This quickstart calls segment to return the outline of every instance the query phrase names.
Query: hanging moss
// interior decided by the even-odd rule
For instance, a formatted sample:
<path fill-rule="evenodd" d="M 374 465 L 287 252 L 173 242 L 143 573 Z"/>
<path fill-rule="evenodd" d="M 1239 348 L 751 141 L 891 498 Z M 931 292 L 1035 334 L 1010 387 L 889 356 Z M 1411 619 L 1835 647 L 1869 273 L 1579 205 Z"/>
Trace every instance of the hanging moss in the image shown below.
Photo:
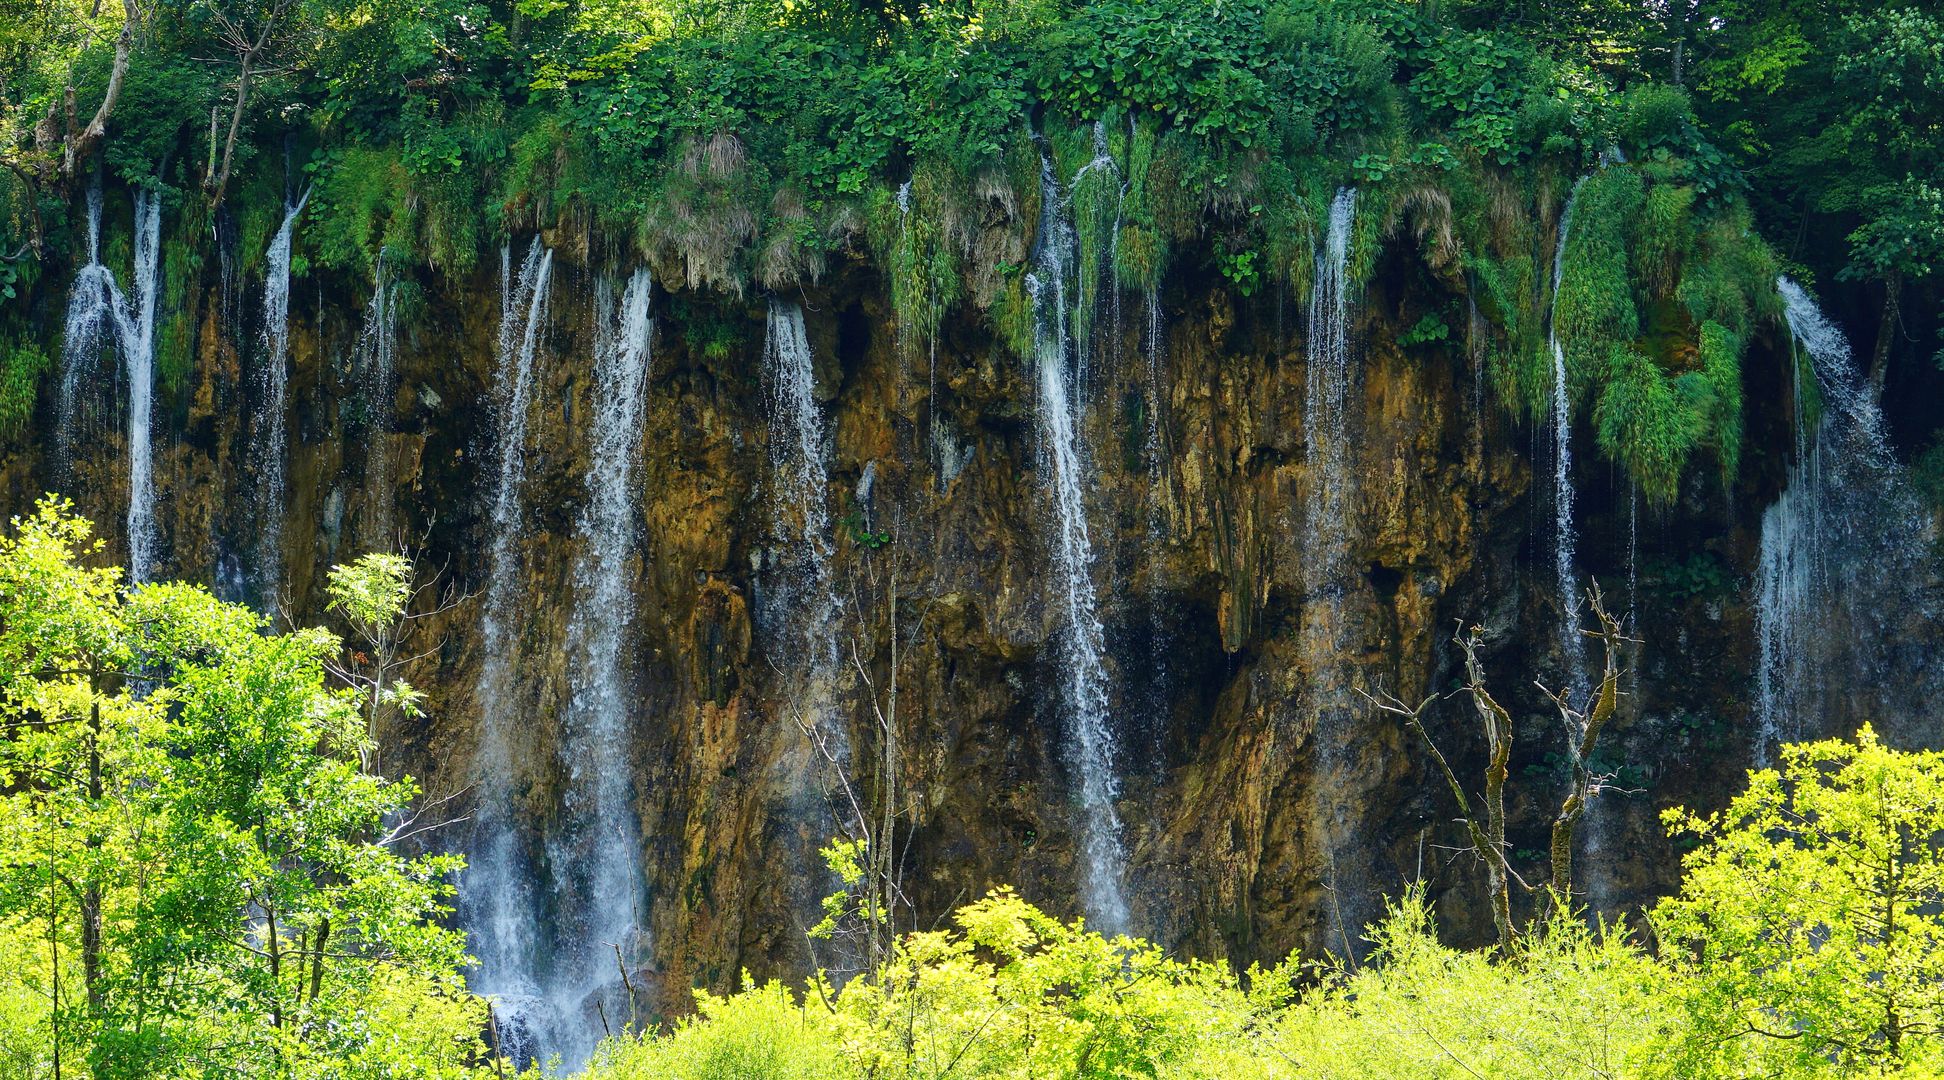
<path fill-rule="evenodd" d="M 197 293 L 205 258 L 202 240 L 208 233 L 208 204 L 202 199 L 186 199 L 173 233 L 164 241 L 161 254 L 161 290 L 155 346 L 156 375 L 165 392 L 178 393 L 194 368 L 200 297 Z"/>
<path fill-rule="evenodd" d="M 1651 360 L 1630 346 L 1616 344 L 1609 348 L 1606 373 L 1594 414 L 1598 445 L 1607 458 L 1620 462 L 1653 505 L 1667 506 L 1674 501 L 1687 459 L 1707 429 L 1706 416 L 1715 408 L 1709 381 L 1696 373 L 1669 380 Z"/>
<path fill-rule="evenodd" d="M 1635 303 L 1627 240 L 1645 199 L 1641 177 L 1631 168 L 1613 167 L 1596 172 L 1581 185 L 1570 222 L 1558 291 L 1553 303 L 1553 328 L 1564 350 L 1569 379 L 1577 397 L 1595 382 L 1614 342 L 1631 342 L 1639 333 L 1639 315 Z"/>
<path fill-rule="evenodd" d="M 1709 438 L 1716 451 L 1724 484 L 1731 484 L 1738 471 L 1742 445 L 1743 427 L 1743 399 L 1741 366 L 1742 340 L 1718 322 L 1708 321 L 1701 327 L 1700 340 L 1701 373 L 1710 387 L 1712 404 Z"/>
<path fill-rule="evenodd" d="M 51 358 L 33 341 L 2 341 L 0 345 L 0 432 L 13 435 L 22 429 L 33 413 L 41 377 L 51 366 Z"/>
<path fill-rule="evenodd" d="M 371 275 L 379 249 L 388 243 L 400 252 L 413 252 L 410 236 L 411 203 L 404 197 L 410 177 L 394 151 L 362 147 L 329 150 L 320 161 L 306 213 L 304 241 L 316 265 Z M 249 236 L 239 224 L 239 244 L 248 244 Z"/>
<path fill-rule="evenodd" d="M 1160 186 L 1168 179 L 1165 164 L 1157 171 L 1157 142 L 1152 121 L 1135 121 L 1127 137 L 1125 194 L 1120 213 L 1121 226 L 1113 244 L 1114 271 L 1124 286 L 1144 292 L 1157 288 L 1165 270 L 1169 251 L 1169 240 L 1158 219 L 1164 200 L 1174 197 Z"/>
<path fill-rule="evenodd" d="M 1781 309 L 1774 284 L 1780 267 L 1772 250 L 1752 232 L 1745 207 L 1733 206 L 1710 221 L 1697 238 L 1692 256 L 1685 262 L 1676 294 L 1698 324 L 1713 320 L 1740 336 L 1748 337 L 1757 322 L 1778 317 Z"/>
<path fill-rule="evenodd" d="M 990 310 L 990 318 L 995 335 L 1018 357 L 1031 358 L 1034 354 L 1034 315 L 1031 298 L 1025 290 L 1023 272 L 1008 274 L 996 294 Z"/>
<path fill-rule="evenodd" d="M 1658 184 L 1648 188 L 1637 224 L 1633 251 L 1634 275 L 1652 296 L 1659 298 L 1672 294 L 1693 238 L 1694 231 L 1691 213 L 1695 200 L 1695 189 L 1686 185 Z"/>
<path fill-rule="evenodd" d="M 961 288 L 958 253 L 964 245 L 965 196 L 961 181 L 943 163 L 925 162 L 915 168 L 901 207 L 897 193 L 881 188 L 870 203 L 868 236 L 887 284 L 887 291 L 899 332 L 897 339 L 901 354 L 909 361 L 931 346 L 938 337 L 945 311 L 959 299 Z"/>

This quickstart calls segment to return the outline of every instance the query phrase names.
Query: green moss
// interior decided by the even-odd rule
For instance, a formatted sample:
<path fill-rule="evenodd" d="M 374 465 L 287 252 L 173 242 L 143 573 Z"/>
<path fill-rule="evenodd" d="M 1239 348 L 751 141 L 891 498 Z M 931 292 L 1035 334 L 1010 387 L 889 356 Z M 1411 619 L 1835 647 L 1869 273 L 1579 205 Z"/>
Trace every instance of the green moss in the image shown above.
<path fill-rule="evenodd" d="M 995 336 L 1017 356 L 1030 359 L 1034 354 L 1034 314 L 1031 299 L 1024 287 L 1023 274 L 1014 273 L 1007 276 L 996 295 L 990 311 L 990 317 Z"/>
<path fill-rule="evenodd" d="M 1779 317 L 1781 306 L 1774 286 L 1780 265 L 1771 249 L 1752 232 L 1745 207 L 1737 205 L 1711 219 L 1700 232 L 1691 255 L 1685 263 L 1676 294 L 1698 324 L 1713 320 L 1740 336 L 1748 337 L 1757 322 Z"/>
<path fill-rule="evenodd" d="M 12 434 L 21 430 L 32 415 L 37 398 L 41 377 L 52 365 L 51 358 L 35 343 L 30 341 L 0 342 L 0 432 Z"/>
<path fill-rule="evenodd" d="M 409 198 L 410 176 L 395 150 L 364 147 L 351 147 L 326 151 L 317 164 L 303 237 L 313 264 L 326 268 L 353 271 L 369 277 L 379 250 L 388 244 L 403 253 L 417 254 L 414 242 L 413 200 Z M 249 234 L 239 227 L 239 242 L 248 245 Z"/>
<path fill-rule="evenodd" d="M 964 243 L 965 194 L 962 180 L 941 163 L 922 163 L 916 168 L 905 192 L 906 205 L 901 207 L 894 192 L 881 188 L 868 210 L 869 234 L 898 327 L 898 345 L 905 358 L 911 360 L 936 342 L 945 313 L 960 297 L 961 287 L 958 254 Z"/>
<path fill-rule="evenodd" d="M 1665 506 L 1674 502 L 1686 461 L 1707 430 L 1707 414 L 1714 409 L 1711 386 L 1706 377 L 1693 373 L 1669 380 L 1648 357 L 1625 345 L 1613 345 L 1608 352 L 1607 369 L 1594 413 L 1597 441 L 1604 455 L 1622 464 L 1652 504 Z"/>
<path fill-rule="evenodd" d="M 1743 431 L 1743 402 L 1741 360 L 1743 348 L 1741 339 L 1719 323 L 1710 321 L 1703 324 L 1700 334 L 1701 373 L 1710 386 L 1712 405 L 1709 438 L 1717 454 L 1724 484 L 1731 484 L 1739 468 Z"/>
<path fill-rule="evenodd" d="M 1123 141 L 1127 147 L 1125 162 L 1125 192 L 1120 210 L 1120 229 L 1113 243 L 1114 274 L 1124 286 L 1145 293 L 1158 287 L 1166 268 L 1170 249 L 1169 238 L 1160 220 L 1172 209 L 1166 205 L 1179 194 L 1165 162 L 1156 161 L 1161 147 L 1151 121 L 1136 121 Z"/>
<path fill-rule="evenodd" d="M 1615 342 L 1630 342 L 1639 334 L 1640 322 L 1634 294 L 1627 241 L 1646 198 L 1640 175 L 1628 167 L 1611 167 L 1593 174 L 1579 188 L 1568 230 L 1558 291 L 1553 303 L 1553 328 L 1564 350 L 1569 378 L 1577 398 L 1596 382 Z"/>
<path fill-rule="evenodd" d="M 1691 213 L 1696 197 L 1694 189 L 1686 185 L 1659 184 L 1648 189 L 1637 225 L 1633 252 L 1635 276 L 1651 294 L 1657 297 L 1670 295 L 1673 291 L 1683 262 L 1692 243 L 1694 231 Z"/>

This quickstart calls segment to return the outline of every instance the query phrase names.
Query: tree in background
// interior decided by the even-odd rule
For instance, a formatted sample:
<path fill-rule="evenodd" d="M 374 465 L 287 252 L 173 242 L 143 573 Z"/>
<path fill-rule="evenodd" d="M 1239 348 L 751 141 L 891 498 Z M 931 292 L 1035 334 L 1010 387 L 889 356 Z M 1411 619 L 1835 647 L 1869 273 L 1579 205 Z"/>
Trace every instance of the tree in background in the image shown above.
<path fill-rule="evenodd" d="M 123 585 L 119 569 L 86 566 L 102 551 L 87 523 L 50 499 L 0 540 L 0 897 L 0 955 L 13 960 L 0 975 L 0 1052 L 18 1045 L 39 1047 L 24 1075 L 118 1077 L 235 1074 L 284 1077 L 451 1076 L 482 1058 L 479 1009 L 460 984 L 463 937 L 438 925 L 457 858 L 402 856 L 394 846 L 414 829 L 412 781 L 383 779 L 360 768 L 366 725 L 356 691 L 331 688 L 325 670 L 340 643 L 322 630 L 269 635 L 262 617 L 186 584 Z"/>

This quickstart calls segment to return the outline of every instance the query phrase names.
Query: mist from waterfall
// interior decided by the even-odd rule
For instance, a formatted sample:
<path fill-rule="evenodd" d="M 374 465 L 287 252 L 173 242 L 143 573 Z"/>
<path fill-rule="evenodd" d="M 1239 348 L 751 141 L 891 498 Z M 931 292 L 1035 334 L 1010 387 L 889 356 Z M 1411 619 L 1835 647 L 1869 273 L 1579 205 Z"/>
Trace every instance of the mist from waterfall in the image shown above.
<path fill-rule="evenodd" d="M 547 316 L 554 253 L 536 237 L 515 276 L 508 247 L 501 250 L 502 303 L 493 390 L 496 477 L 488 527 L 488 579 L 482 600 L 479 672 L 474 695 L 479 714 L 474 842 L 460 884 L 460 913 L 480 965 L 472 981 L 475 992 L 495 997 L 500 1045 L 515 1062 L 531 1061 L 550 1047 L 549 1034 L 565 1021 L 542 996 L 536 972 L 540 963 L 539 902 L 514 803 L 516 767 L 510 737 L 521 718 L 515 714 L 515 631 L 520 615 L 520 543 L 524 535 L 523 496 L 526 436 L 532 393 L 534 358 Z"/>
<path fill-rule="evenodd" d="M 575 604 L 566 629 L 571 686 L 558 752 L 565 778 L 562 821 L 547 841 L 556 915 L 548 932 L 555 946 L 539 982 L 559 1025 L 544 1034 L 543 1047 L 573 1069 L 590 1056 L 604 1031 L 596 1019 L 604 1013 L 615 1028 L 628 1022 L 632 1013 L 616 961 L 634 970 L 647 960 L 648 946 L 641 868 L 642 850 L 631 781 L 630 706 L 636 690 L 624 652 L 637 602 L 627 571 L 636 548 L 638 491 L 650 353 L 650 274 L 637 269 L 617 301 L 615 282 L 598 277 L 594 292 L 594 399 L 586 501 L 576 525 L 578 551 L 573 569 Z"/>
<path fill-rule="evenodd" d="M 1053 544 L 1054 577 L 1061 601 L 1062 688 L 1065 725 L 1080 784 L 1077 794 L 1082 820 L 1082 905 L 1092 927 L 1110 933 L 1128 930 L 1129 912 L 1125 889 L 1126 861 L 1117 802 L 1120 792 L 1114 731 L 1111 723 L 1104 629 L 1099 617 L 1091 573 L 1093 554 L 1085 508 L 1088 466 L 1079 435 L 1085 396 L 1077 391 L 1084 369 L 1083 351 L 1070 334 L 1074 312 L 1068 293 L 1083 280 L 1078 264 L 1082 261 L 1067 201 L 1049 157 L 1042 158 L 1042 209 L 1032 266 L 1025 279 L 1033 314 L 1033 341 L 1038 390 L 1036 408 L 1043 457 L 1054 503 Z"/>
<path fill-rule="evenodd" d="M 357 348 L 357 370 L 368 418 L 365 445 L 365 484 L 367 507 L 364 529 L 365 547 L 374 550 L 391 550 L 396 540 L 391 534 L 393 505 L 395 500 L 392 451 L 392 427 L 395 417 L 397 342 L 396 291 L 386 253 L 381 251 L 376 261 L 372 296 L 368 302 Z"/>
<path fill-rule="evenodd" d="M 267 251 L 264 287 L 263 334 L 264 363 L 260 374 L 260 399 L 253 425 L 253 439 L 258 475 L 257 512 L 259 520 L 256 593 L 267 606 L 279 600 L 283 586 L 283 531 L 287 512 L 289 304 L 294 225 L 309 197 L 307 189 L 294 205 L 286 206 L 284 218 Z"/>
<path fill-rule="evenodd" d="M 1892 452 L 1875 392 L 1855 366 L 1848 342 L 1801 287 L 1784 276 L 1776 282 L 1795 347 L 1796 458 L 1781 496 L 1764 512 L 1755 592 L 1757 646 L 1754 758 L 1758 765 L 1770 765 L 1779 742 L 1825 736 L 1845 721 L 1873 720 L 1883 727 L 1923 718 L 1938 674 L 1910 620 L 1934 620 L 1931 600 L 1922 592 L 1931 575 L 1927 518 Z M 1813 421 L 1804 407 L 1814 394 L 1823 406 Z"/>

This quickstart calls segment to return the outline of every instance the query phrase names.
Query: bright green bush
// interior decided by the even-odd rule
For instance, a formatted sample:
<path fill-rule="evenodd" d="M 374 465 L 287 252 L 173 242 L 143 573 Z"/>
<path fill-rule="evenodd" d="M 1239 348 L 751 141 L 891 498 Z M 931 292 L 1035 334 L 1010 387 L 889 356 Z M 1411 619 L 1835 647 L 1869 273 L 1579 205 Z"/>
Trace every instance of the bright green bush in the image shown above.
<path fill-rule="evenodd" d="M 1944 754 L 1893 750 L 1866 726 L 1854 741 L 1833 740 L 1783 747 L 1779 767 L 1751 772 L 1749 787 L 1720 813 L 1701 815 L 1675 809 L 1665 814 L 1670 830 L 1702 841 L 1684 860 L 1682 892 L 1654 909 L 1653 928 L 1679 981 L 1672 985 L 1689 1017 L 1669 1071 L 1696 1076 L 1926 1075 L 1944 1070 L 1944 778 Z"/>

